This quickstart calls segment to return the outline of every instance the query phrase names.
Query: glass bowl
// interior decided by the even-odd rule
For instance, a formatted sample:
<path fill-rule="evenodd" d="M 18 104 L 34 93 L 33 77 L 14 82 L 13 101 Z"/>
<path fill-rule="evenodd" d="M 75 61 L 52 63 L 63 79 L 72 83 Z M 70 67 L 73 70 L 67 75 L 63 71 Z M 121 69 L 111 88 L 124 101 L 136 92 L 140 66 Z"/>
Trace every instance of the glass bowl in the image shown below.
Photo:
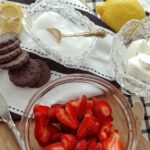
<path fill-rule="evenodd" d="M 131 76 L 127 74 L 125 69 L 124 62 L 124 56 L 126 55 L 129 45 L 134 41 L 141 39 L 150 40 L 150 17 L 148 17 L 144 19 L 140 21 L 141 20 L 132 20 L 126 23 L 121 29 L 114 37 L 112 47 L 113 66 L 113 68 L 115 71 L 115 77 L 117 82 L 130 94 L 134 94 L 138 96 L 149 96 L 150 94 L 150 84 L 147 83 Z"/>
<path fill-rule="evenodd" d="M 61 30 L 66 29 L 67 29 L 67 24 L 62 24 L 66 21 L 71 23 L 71 24 L 82 32 L 95 31 L 98 27 L 86 17 L 74 9 L 70 7 L 65 4 L 60 0 L 43 0 L 40 2 L 31 4 L 31 6 L 27 10 L 24 16 L 23 21 L 24 28 L 25 30 L 28 34 L 35 42 L 41 50 L 42 50 L 48 54 L 48 57 L 53 60 L 66 66 L 71 68 L 77 66 L 79 66 L 84 63 L 94 48 L 97 37 L 89 37 L 85 39 L 83 36 L 81 40 L 76 39 L 77 43 L 75 43 L 69 44 L 71 43 L 73 38 L 67 38 L 68 40 L 63 43 L 68 45 L 63 45 L 63 49 L 64 47 L 68 50 L 66 52 L 64 49 L 63 51 L 61 46 L 59 45 L 62 43 L 56 44 L 54 40 L 52 42 L 52 46 L 47 44 L 48 43 L 44 43 L 45 40 L 43 36 L 37 36 L 37 32 L 36 34 L 32 29 L 34 25 L 33 24 L 36 19 L 41 15 L 46 12 L 54 12 L 58 14 L 64 18 L 66 20 L 61 23 L 59 18 L 58 16 L 58 22 L 54 22 L 54 25 L 52 22 L 52 26 L 54 29 L 54 27 L 59 29 L 60 26 Z M 76 48 L 78 51 L 73 50 L 71 51 L 74 47 L 78 47 Z M 72 30 L 75 34 L 75 30 L 72 26 Z M 42 22 L 43 24 L 47 24 L 47 22 Z M 83 40 L 87 40 L 86 41 L 82 43 Z M 56 21 L 57 21 L 57 19 L 52 19 Z M 69 45 L 68 49 L 66 47 Z M 71 31 L 67 31 L 68 33 Z M 54 46 L 53 44 L 54 42 L 55 44 Z M 65 39 L 64 37 L 62 40 Z M 67 52 L 72 51 L 69 53 Z"/>
<path fill-rule="evenodd" d="M 36 104 L 42 104 L 50 106 L 51 104 L 58 103 L 63 103 L 71 99 L 75 99 L 82 96 L 83 94 L 87 96 L 89 98 L 94 96 L 98 96 L 100 99 L 104 99 L 106 101 L 111 105 L 112 109 L 112 115 L 114 119 L 113 123 L 114 127 L 118 129 L 120 135 L 123 142 L 124 148 L 126 150 L 136 150 L 137 132 L 135 118 L 130 105 L 128 101 L 127 100 L 118 89 L 108 82 L 98 77 L 92 75 L 82 74 L 73 74 L 63 77 L 62 77 L 49 83 L 44 86 L 30 99 L 28 104 L 24 112 L 21 123 L 22 129 L 22 138 L 24 139 L 26 147 L 27 150 L 40 150 L 40 148 L 34 137 L 33 132 L 34 123 L 33 118 L 33 109 Z"/>

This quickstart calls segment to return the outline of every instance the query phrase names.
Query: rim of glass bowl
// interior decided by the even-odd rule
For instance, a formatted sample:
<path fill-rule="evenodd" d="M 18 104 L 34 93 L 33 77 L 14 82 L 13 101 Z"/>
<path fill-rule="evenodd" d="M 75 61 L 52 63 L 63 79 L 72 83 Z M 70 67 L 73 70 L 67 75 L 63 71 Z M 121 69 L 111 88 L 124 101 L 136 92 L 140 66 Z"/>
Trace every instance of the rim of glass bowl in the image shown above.
<path fill-rule="evenodd" d="M 29 35 L 35 42 L 39 47 L 47 53 L 49 58 L 54 60 L 64 65 L 65 66 L 72 68 L 78 66 L 80 66 L 85 63 L 86 59 L 87 59 L 91 52 L 94 48 L 97 39 L 96 37 L 92 37 L 92 41 L 89 48 L 84 51 L 81 55 L 73 57 L 68 57 L 70 56 L 63 55 L 56 50 L 52 48 L 48 47 L 49 46 L 45 44 L 31 31 L 32 23 L 32 16 L 34 16 L 40 12 L 45 12 L 51 10 L 57 12 L 57 11 L 66 18 L 67 16 L 67 19 L 73 22 L 77 25 L 85 29 L 90 31 L 94 31 L 98 29 L 98 27 L 85 16 L 84 16 L 79 12 L 75 10 L 75 9 L 65 5 L 61 0 L 44 0 L 40 2 L 32 4 L 31 5 L 27 10 L 22 21 L 24 26 L 25 31 L 29 34 Z"/>
<path fill-rule="evenodd" d="M 25 143 L 27 150 L 30 150 L 29 135 L 28 137 L 29 131 L 29 124 L 31 115 L 29 114 L 32 114 L 32 110 L 35 104 L 38 103 L 39 103 L 41 97 L 54 88 L 59 85 L 67 83 L 80 82 L 92 84 L 100 88 L 103 86 L 103 87 L 108 89 L 106 90 L 113 96 L 120 107 L 126 118 L 129 130 L 129 138 L 128 149 L 126 150 L 134 150 L 136 149 L 137 137 L 137 131 L 135 118 L 131 107 L 128 101 L 127 100 L 119 90 L 111 84 L 105 80 L 99 77 L 93 75 L 83 74 L 71 74 L 73 75 L 68 75 L 64 77 L 62 77 L 58 79 L 48 83 L 36 92 L 30 100 L 26 108 L 22 117 L 21 124 L 22 129 L 21 136 L 25 142 Z"/>
<path fill-rule="evenodd" d="M 142 20 L 138 20 L 134 19 L 130 21 L 127 22 L 114 37 L 113 40 L 112 51 L 113 67 L 115 71 L 115 76 L 116 80 L 122 87 L 130 92 L 130 94 L 134 94 L 138 96 L 150 96 L 150 84 L 146 84 L 146 83 L 135 78 L 129 75 L 128 75 L 124 72 L 123 65 L 123 59 L 121 62 L 120 58 L 123 56 L 120 56 L 122 51 L 121 45 L 122 46 L 124 45 L 123 41 L 124 37 L 123 36 L 126 31 L 129 31 L 129 35 L 126 36 L 129 36 L 131 31 L 131 33 L 133 32 L 134 34 L 133 30 L 130 30 L 136 26 L 136 25 L 149 26 L 147 27 L 146 28 L 146 33 L 149 30 L 150 26 L 150 17 L 147 17 Z M 118 38 L 121 42 L 116 46 L 115 44 L 117 40 Z M 150 31 L 149 33 L 149 39 L 150 37 Z M 120 69 L 121 68 L 123 69 Z"/>

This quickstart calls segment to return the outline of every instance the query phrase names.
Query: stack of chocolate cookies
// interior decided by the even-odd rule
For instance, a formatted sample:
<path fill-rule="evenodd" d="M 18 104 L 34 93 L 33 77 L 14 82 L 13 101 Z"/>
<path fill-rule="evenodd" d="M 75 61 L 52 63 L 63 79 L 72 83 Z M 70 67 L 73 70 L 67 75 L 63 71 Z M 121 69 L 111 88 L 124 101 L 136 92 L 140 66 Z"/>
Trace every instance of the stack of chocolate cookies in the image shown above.
<path fill-rule="evenodd" d="M 18 35 L 15 33 L 5 33 L 0 36 L 0 66 L 2 69 L 6 69 L 9 70 L 8 72 L 10 80 L 16 85 L 18 86 L 25 87 L 36 87 L 34 88 L 40 87 L 49 81 L 50 77 L 50 69 L 47 64 L 43 61 L 38 59 L 31 59 L 26 51 L 23 51 L 20 46 L 20 41 Z"/>

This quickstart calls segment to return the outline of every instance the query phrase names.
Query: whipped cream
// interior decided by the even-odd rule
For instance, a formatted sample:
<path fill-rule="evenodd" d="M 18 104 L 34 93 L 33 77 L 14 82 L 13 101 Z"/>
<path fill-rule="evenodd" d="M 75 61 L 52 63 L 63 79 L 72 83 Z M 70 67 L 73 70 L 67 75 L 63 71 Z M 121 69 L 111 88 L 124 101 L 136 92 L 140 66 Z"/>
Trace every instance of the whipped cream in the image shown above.
<path fill-rule="evenodd" d="M 147 83 L 150 83 L 150 41 L 147 41 L 143 39 L 142 39 L 132 42 L 128 48 L 128 49 L 124 58 L 124 64 L 127 75 L 128 74 L 134 77 Z"/>
<path fill-rule="evenodd" d="M 80 55 L 86 50 L 90 47 L 93 40 L 93 38 L 89 37 L 68 37 L 62 38 L 61 43 L 57 43 L 57 42 L 54 36 L 48 31 L 47 32 L 47 28 L 56 28 L 62 32 L 62 33 L 67 34 L 80 33 L 85 32 L 79 28 L 73 23 L 71 21 L 67 20 L 60 15 L 52 11 L 48 11 L 50 12 L 46 12 L 38 16 L 33 23 L 32 28 L 32 32 L 44 43 L 51 48 L 55 49 L 56 50 L 63 55 L 65 55 L 71 57 L 78 56 Z"/>

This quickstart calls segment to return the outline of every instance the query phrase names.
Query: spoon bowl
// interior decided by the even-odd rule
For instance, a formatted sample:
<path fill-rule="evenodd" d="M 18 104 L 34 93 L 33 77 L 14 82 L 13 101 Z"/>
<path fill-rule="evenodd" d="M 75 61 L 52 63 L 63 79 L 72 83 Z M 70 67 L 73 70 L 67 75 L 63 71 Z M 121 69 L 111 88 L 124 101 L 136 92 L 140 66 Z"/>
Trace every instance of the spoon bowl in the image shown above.
<path fill-rule="evenodd" d="M 65 37 L 78 37 L 82 36 L 87 37 L 92 37 L 92 36 L 104 38 L 107 34 L 107 32 L 102 29 L 99 29 L 95 31 L 90 32 L 86 32 L 73 34 L 64 34 L 59 30 L 56 28 L 48 28 L 47 30 L 54 36 L 58 44 L 59 43 L 60 43 L 62 38 Z"/>

